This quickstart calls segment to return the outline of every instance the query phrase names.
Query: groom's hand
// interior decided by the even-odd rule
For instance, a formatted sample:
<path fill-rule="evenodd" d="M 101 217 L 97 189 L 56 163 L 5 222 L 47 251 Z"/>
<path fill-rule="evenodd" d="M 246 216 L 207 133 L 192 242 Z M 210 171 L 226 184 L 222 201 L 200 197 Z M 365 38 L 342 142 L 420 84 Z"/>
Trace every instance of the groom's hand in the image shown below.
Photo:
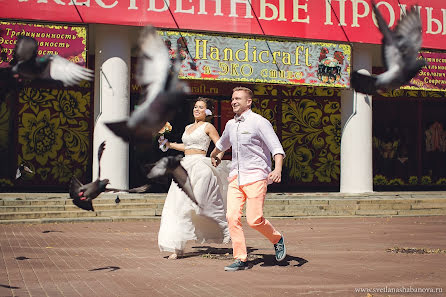
<path fill-rule="evenodd" d="M 281 170 L 276 170 L 277 169 L 273 170 L 273 171 L 269 173 L 268 178 L 270 180 L 276 183 L 280 183 L 281 181 Z"/>

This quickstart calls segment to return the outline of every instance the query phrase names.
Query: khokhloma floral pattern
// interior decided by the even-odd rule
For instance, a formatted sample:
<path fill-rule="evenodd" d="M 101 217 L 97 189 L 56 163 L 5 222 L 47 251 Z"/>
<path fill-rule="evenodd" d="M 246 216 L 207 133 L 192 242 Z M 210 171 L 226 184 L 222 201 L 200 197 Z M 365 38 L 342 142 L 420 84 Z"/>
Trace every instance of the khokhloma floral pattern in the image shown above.
<path fill-rule="evenodd" d="M 340 175 L 340 152 L 341 128 L 340 97 L 338 91 L 325 88 L 303 87 L 268 86 L 258 85 L 254 91 L 254 104 L 253 111 L 260 114 L 271 122 L 280 139 L 286 154 L 282 178 L 284 184 L 297 185 L 338 185 Z"/>
<path fill-rule="evenodd" d="M 91 135 L 92 131 L 90 107 L 91 103 L 91 92 L 89 83 L 85 83 L 81 88 L 68 89 L 25 88 L 19 93 L 18 114 L 18 138 L 18 164 L 24 163 L 33 171 L 32 178 L 25 178 L 21 180 L 24 185 L 28 182 L 44 185 L 65 187 L 70 178 L 74 175 L 82 178 L 87 171 L 91 149 Z"/>

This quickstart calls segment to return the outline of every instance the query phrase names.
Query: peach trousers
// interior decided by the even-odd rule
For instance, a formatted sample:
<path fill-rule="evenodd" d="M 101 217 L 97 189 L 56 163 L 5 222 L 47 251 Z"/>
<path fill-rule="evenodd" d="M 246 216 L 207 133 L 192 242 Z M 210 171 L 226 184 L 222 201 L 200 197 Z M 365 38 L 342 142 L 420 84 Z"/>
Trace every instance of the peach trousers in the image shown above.
<path fill-rule="evenodd" d="M 247 252 L 246 243 L 241 220 L 243 208 L 246 201 L 246 217 L 248 225 L 261 233 L 273 244 L 277 243 L 281 238 L 281 234 L 274 228 L 270 222 L 263 217 L 263 211 L 264 201 L 267 190 L 267 180 L 262 180 L 252 183 L 240 186 L 239 187 L 237 178 L 235 178 L 228 184 L 227 203 L 227 213 L 226 215 L 228 223 L 230 235 L 232 240 L 233 254 L 234 258 L 243 261 L 247 261 Z"/>

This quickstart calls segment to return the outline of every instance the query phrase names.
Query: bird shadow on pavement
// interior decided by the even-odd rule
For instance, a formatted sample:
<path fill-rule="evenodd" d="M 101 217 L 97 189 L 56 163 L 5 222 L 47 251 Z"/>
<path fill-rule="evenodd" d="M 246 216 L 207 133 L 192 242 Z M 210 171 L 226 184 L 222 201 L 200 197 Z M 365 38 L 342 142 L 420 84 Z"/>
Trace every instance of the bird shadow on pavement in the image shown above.
<path fill-rule="evenodd" d="M 258 256 L 253 260 L 248 262 L 250 266 L 260 265 L 261 267 L 282 266 L 289 266 L 291 265 L 295 267 L 300 267 L 307 263 L 308 262 L 306 259 L 289 255 L 286 255 L 285 259 L 279 262 L 276 260 L 274 255 L 268 254 L 254 254 Z"/>
<path fill-rule="evenodd" d="M 107 267 L 103 267 L 87 270 L 90 271 L 94 271 L 109 270 L 108 272 L 116 271 L 117 270 L 121 269 L 120 267 L 116 266 L 105 266 Z"/>
<path fill-rule="evenodd" d="M 0 284 L 0 287 L 11 289 L 20 289 L 20 287 L 11 286 L 7 285 Z"/>

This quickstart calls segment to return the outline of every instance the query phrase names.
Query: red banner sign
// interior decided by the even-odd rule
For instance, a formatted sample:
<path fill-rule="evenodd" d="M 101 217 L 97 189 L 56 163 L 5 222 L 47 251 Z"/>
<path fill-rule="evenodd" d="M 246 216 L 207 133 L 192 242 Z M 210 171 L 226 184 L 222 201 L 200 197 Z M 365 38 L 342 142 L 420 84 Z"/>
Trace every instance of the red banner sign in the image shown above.
<path fill-rule="evenodd" d="M 263 35 L 262 28 L 266 35 L 324 40 L 360 42 L 377 44 L 381 42 L 381 36 L 375 24 L 369 0 L 315 0 L 309 1 L 297 0 L 133 0 L 0 0 L 0 18 L 27 19 L 83 23 L 99 23 L 133 25 L 139 26 L 151 24 L 157 27 L 178 29 L 170 13 L 169 7 L 181 29 L 199 30 L 254 34 Z M 416 4 L 420 9 L 424 35 L 423 48 L 446 49 L 446 0 L 376 0 L 378 6 L 390 26 L 394 26 L 401 16 L 404 9 Z M 258 17 L 261 27 L 257 22 Z"/>
<path fill-rule="evenodd" d="M 0 39 L 1 51 L 7 53 L 7 61 L 0 61 L 0 67 L 7 67 L 9 62 L 12 58 L 12 53 L 18 36 L 23 35 L 32 37 L 36 39 L 39 45 L 38 56 L 53 54 L 61 56 L 82 66 L 86 66 L 86 42 L 87 28 L 84 26 L 50 25 L 10 22 L 0 21 Z"/>
<path fill-rule="evenodd" d="M 446 91 L 446 53 L 430 52 L 422 52 L 422 57 L 428 62 L 428 66 L 423 68 L 418 74 L 418 75 L 411 80 L 410 85 L 402 88 L 409 89 L 414 89 L 442 91 Z"/>

